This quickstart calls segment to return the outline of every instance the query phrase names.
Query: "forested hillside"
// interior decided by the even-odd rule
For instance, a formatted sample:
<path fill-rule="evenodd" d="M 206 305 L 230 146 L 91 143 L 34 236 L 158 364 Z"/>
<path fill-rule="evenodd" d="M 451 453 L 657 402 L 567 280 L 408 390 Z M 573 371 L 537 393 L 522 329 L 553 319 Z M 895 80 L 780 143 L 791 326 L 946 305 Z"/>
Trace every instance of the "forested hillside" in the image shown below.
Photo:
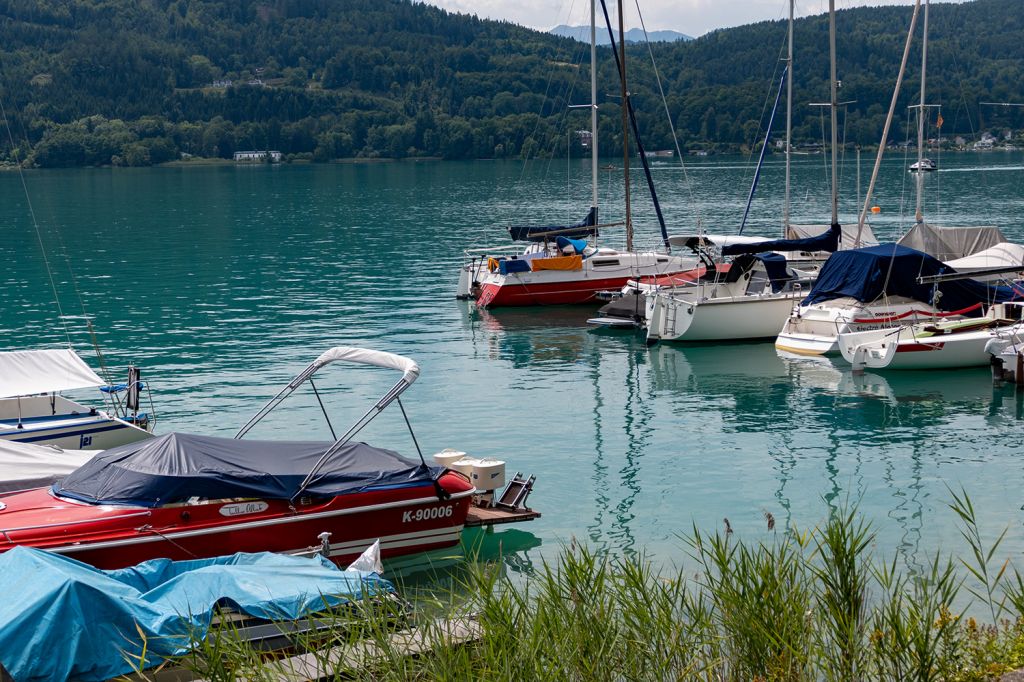
<path fill-rule="evenodd" d="M 294 158 L 442 156 L 448 158 L 504 157 L 565 152 L 568 132 L 586 126 L 586 114 L 566 107 L 589 100 L 588 46 L 503 22 L 486 21 L 400 0 L 0 0 L 0 92 L 20 158 L 40 166 L 147 165 L 190 155 L 227 158 L 240 149 L 277 149 Z M 653 45 L 677 130 L 684 145 L 731 148 L 754 143 L 767 117 L 765 106 L 778 75 L 785 36 L 784 22 L 767 22 L 712 33 L 693 41 Z M 943 104 L 944 135 L 977 133 L 981 116 L 984 126 L 1024 127 L 1024 110 L 979 106 L 982 101 L 1024 101 L 1024 16 L 1017 0 L 980 0 L 931 7 L 929 101 Z M 838 14 L 841 100 L 853 100 L 842 131 L 849 142 L 877 144 L 910 15 L 910 7 L 848 9 Z M 798 141 L 821 141 L 820 111 L 806 105 L 827 99 L 827 23 L 819 16 L 797 22 L 795 121 Z M 630 84 L 648 149 L 672 146 L 645 45 L 630 46 Z M 600 50 L 602 151 L 613 156 L 621 146 L 614 65 L 607 47 Z M 918 81 L 915 67 L 903 90 L 908 105 Z M 906 109 L 901 107 L 893 140 L 903 140 Z M 0 160 L 15 159 L 6 136 L 0 144 Z"/>

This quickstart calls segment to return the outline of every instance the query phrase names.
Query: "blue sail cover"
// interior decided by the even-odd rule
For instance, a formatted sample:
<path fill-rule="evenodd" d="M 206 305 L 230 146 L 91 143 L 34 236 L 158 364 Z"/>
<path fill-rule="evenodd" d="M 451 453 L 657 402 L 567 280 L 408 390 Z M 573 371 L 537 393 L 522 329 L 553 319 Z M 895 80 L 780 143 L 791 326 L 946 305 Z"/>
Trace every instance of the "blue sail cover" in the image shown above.
<path fill-rule="evenodd" d="M 542 241 L 553 237 L 552 232 L 557 232 L 559 236 L 574 238 L 585 238 L 591 235 L 599 235 L 596 225 L 597 215 L 597 209 L 592 207 L 583 221 L 572 225 L 524 226 L 510 226 L 508 230 L 511 237 L 514 241 Z"/>
<path fill-rule="evenodd" d="M 104 451 L 51 487 L 56 495 L 92 503 L 126 504 L 150 507 L 185 501 L 192 497 L 215 499 L 242 497 L 290 499 L 298 492 L 302 482 L 332 443 L 322 442 L 241 440 L 177 433 L 171 433 Z M 430 467 L 403 457 L 395 452 L 355 442 L 347 444 L 324 464 L 317 476 L 304 492 L 317 498 L 360 492 L 369 488 L 430 485 L 445 472 L 445 467 Z"/>
<path fill-rule="evenodd" d="M 5 596 L 0 602 L 0 663 L 17 682 L 65 680 L 106 680 L 161 663 L 166 658 L 186 654 L 192 643 L 206 636 L 217 605 L 227 605 L 240 612 L 264 620 L 296 620 L 353 601 L 395 591 L 390 583 L 374 573 L 340 570 L 326 559 L 293 557 L 269 553 L 237 554 L 218 558 L 176 562 L 156 559 L 125 569 L 103 571 L 66 557 L 32 548 L 18 546 L 0 556 L 0 589 Z M 138 666 L 145 650 L 145 662 Z"/>
<path fill-rule="evenodd" d="M 777 293 L 781 291 L 787 282 L 794 278 L 787 269 L 787 262 L 784 256 L 778 253 L 768 252 L 755 254 L 754 257 L 761 261 L 765 269 L 770 281 L 773 293 Z"/>
<path fill-rule="evenodd" d="M 942 294 L 934 304 L 939 310 L 948 311 L 962 310 L 978 303 L 987 304 L 1024 299 L 1024 289 L 1018 286 L 995 286 L 969 279 L 948 281 L 935 284 L 919 284 L 918 277 L 955 273 L 954 269 L 925 253 L 894 244 L 882 244 L 872 247 L 840 251 L 832 254 L 823 266 L 812 289 L 800 305 L 809 305 L 842 297 L 850 297 L 869 304 L 884 295 L 906 297 L 929 304 L 933 303 L 936 292 Z M 972 311 L 979 316 L 983 311 Z"/>
<path fill-rule="evenodd" d="M 842 234 L 841 225 L 835 224 L 827 231 L 817 236 L 800 239 L 784 239 L 745 244 L 730 244 L 722 247 L 722 256 L 734 256 L 744 254 L 753 254 L 767 251 L 790 252 L 806 252 L 825 251 L 834 252 L 838 250 Z"/>

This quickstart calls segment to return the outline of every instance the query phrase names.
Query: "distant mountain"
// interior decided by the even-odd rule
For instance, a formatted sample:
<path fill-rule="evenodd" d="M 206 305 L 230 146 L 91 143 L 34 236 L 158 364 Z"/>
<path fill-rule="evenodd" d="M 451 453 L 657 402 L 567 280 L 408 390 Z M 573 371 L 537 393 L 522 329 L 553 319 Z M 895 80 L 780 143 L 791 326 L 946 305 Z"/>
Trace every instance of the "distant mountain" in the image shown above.
<path fill-rule="evenodd" d="M 590 26 L 579 26 L 559 25 L 549 31 L 549 33 L 557 36 L 570 38 L 589 43 Z M 650 42 L 665 42 L 688 41 L 694 37 L 672 30 L 648 31 L 647 38 Z M 635 28 L 626 31 L 626 43 L 640 43 L 646 40 L 642 29 Z M 596 37 L 599 45 L 610 45 L 606 29 L 599 26 Z"/>

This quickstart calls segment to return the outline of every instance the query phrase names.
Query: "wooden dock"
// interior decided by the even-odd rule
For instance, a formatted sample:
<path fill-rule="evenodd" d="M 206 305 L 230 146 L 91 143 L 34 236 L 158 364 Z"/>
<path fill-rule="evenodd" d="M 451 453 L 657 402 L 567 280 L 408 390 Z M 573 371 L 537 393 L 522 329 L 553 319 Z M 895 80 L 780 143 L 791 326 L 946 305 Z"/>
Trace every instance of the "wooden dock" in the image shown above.
<path fill-rule="evenodd" d="M 323 651 L 295 656 L 274 663 L 269 671 L 270 677 L 281 682 L 313 682 L 323 679 L 336 679 L 339 672 L 364 670 L 376 664 L 386 663 L 394 657 L 421 656 L 436 648 L 464 645 L 480 640 L 483 633 L 482 626 L 472 617 L 451 620 L 439 619 L 425 627 L 399 631 L 389 635 L 384 645 L 370 640 L 336 647 Z"/>
<path fill-rule="evenodd" d="M 542 517 L 541 513 L 531 509 L 512 510 L 500 507 L 485 507 L 472 505 L 469 510 L 464 527 L 471 527 L 488 526 L 529 521 Z"/>

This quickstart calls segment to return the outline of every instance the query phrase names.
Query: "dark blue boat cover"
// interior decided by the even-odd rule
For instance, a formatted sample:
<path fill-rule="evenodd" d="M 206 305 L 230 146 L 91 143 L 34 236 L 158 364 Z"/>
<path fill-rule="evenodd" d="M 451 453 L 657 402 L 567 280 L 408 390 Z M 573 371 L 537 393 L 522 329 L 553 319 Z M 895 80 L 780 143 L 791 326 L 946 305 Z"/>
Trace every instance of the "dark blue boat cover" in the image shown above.
<path fill-rule="evenodd" d="M 767 252 L 755 254 L 754 257 L 762 262 L 771 283 L 773 293 L 777 293 L 782 290 L 787 282 L 793 279 L 786 266 L 787 262 L 785 257 L 778 253 Z"/>
<path fill-rule="evenodd" d="M 599 233 L 596 227 L 597 209 L 592 207 L 584 221 L 572 225 L 522 226 L 510 226 L 508 230 L 511 237 L 514 241 L 541 241 L 554 237 L 549 233 L 558 232 L 559 236 L 575 238 L 585 238 L 590 235 L 598 235 Z"/>
<path fill-rule="evenodd" d="M 918 284 L 917 279 L 923 276 L 954 273 L 954 269 L 925 253 L 895 244 L 882 244 L 877 246 L 841 251 L 832 254 L 823 266 L 811 291 L 801 304 L 808 305 L 843 297 L 850 297 L 869 304 L 884 295 L 906 297 L 932 305 L 936 291 L 942 295 L 933 303 L 939 310 L 948 311 L 962 310 L 978 303 L 989 304 L 1024 299 L 1024 289 L 1018 286 L 995 286 L 972 280 L 956 280 L 931 284 Z M 984 311 L 978 310 L 972 312 L 979 315 Z"/>
<path fill-rule="evenodd" d="M 274 499 L 291 499 L 298 491 L 302 481 L 332 444 L 327 442 L 273 441 L 241 440 L 176 433 L 165 435 L 109 449 L 99 454 L 52 487 L 54 494 L 91 503 L 126 504 L 149 507 L 185 501 L 193 497 L 212 499 L 255 497 Z M 400 487 L 431 484 L 445 472 L 445 467 L 430 467 L 403 457 L 395 452 L 361 443 L 349 443 L 325 463 L 305 492 L 313 497 L 326 497 L 358 492 L 374 487 Z"/>
<path fill-rule="evenodd" d="M 514 257 L 510 258 L 502 258 L 498 260 L 499 275 L 507 275 L 511 273 L 524 272 L 531 272 L 531 267 L 528 261 L 519 259 Z"/>
<path fill-rule="evenodd" d="M 833 224 L 828 231 L 812 237 L 800 239 L 783 239 L 747 244 L 730 244 L 722 247 L 722 256 L 731 256 L 764 252 L 769 251 L 792 252 L 800 251 L 805 252 L 825 251 L 834 252 L 838 249 L 842 234 L 841 225 Z"/>
<path fill-rule="evenodd" d="M 18 545 L 0 557 L 0 662 L 16 682 L 62 681 L 70 679 L 92 681 L 106 680 L 159 664 L 167 658 L 186 655 L 195 643 L 205 638 L 218 605 L 228 605 L 241 613 L 264 620 L 292 621 L 352 602 L 394 591 L 391 584 L 374 573 L 338 569 L 326 559 L 259 553 L 177 562 L 157 558 L 125 569 L 103 571 L 64 556 Z"/>

